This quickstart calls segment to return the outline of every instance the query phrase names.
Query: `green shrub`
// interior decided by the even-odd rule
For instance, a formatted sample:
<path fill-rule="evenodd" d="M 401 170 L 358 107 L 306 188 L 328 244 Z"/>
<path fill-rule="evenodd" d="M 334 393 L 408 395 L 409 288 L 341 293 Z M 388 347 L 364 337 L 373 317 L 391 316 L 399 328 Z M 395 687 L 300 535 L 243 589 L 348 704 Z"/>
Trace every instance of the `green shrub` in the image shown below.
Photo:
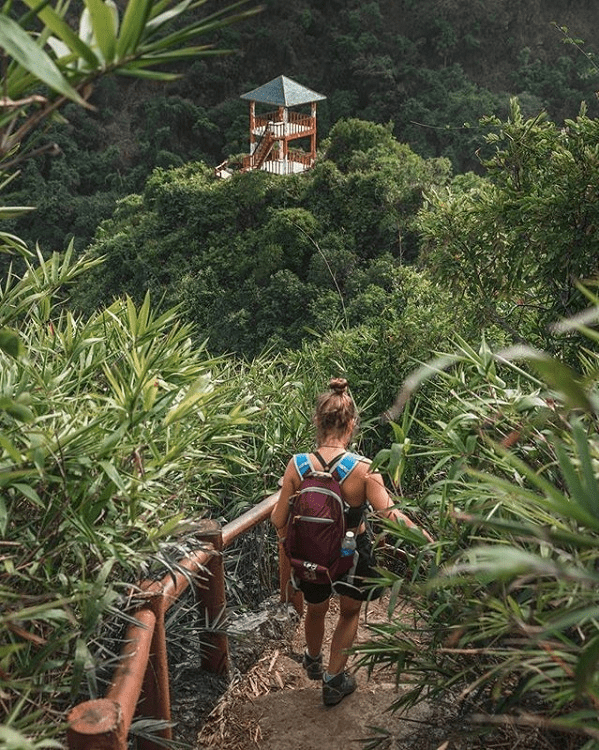
<path fill-rule="evenodd" d="M 38 732 L 41 717 L 44 737 L 56 730 L 57 711 L 80 695 L 99 696 L 98 676 L 106 655 L 97 642 L 107 620 L 123 617 L 128 585 L 164 569 L 171 546 L 193 543 L 190 533 L 199 517 L 221 509 L 226 481 L 252 465 L 240 443 L 252 411 L 228 379 L 219 377 L 226 364 L 193 344 L 189 327 L 180 324 L 173 309 L 158 315 L 151 311 L 149 295 L 138 308 L 127 298 L 86 319 L 76 317 L 60 304 L 61 288 L 89 268 L 90 261 L 73 261 L 72 247 L 66 256 L 27 262 L 24 277 L 9 276 L 0 295 L 0 530 L 2 550 L 0 593 L 2 597 L 0 675 L 6 725 L 29 734 Z"/>
<path fill-rule="evenodd" d="M 428 473 L 417 504 L 434 524 L 437 540 L 427 561 L 421 551 L 414 555 L 407 577 L 386 573 L 394 595 L 407 595 L 415 610 L 412 624 L 393 616 L 363 651 L 368 664 L 392 663 L 412 686 L 395 703 L 396 709 L 426 699 L 455 701 L 458 693 L 466 704 L 461 730 L 486 732 L 491 742 L 493 726 L 534 726 L 559 737 L 577 736 L 577 746 L 594 747 L 599 733 L 596 716 L 597 684 L 597 557 L 599 526 L 599 443 L 597 436 L 599 364 L 596 331 L 587 326 L 599 318 L 599 303 L 584 316 L 560 327 L 566 338 L 575 330 L 586 337 L 591 348 L 581 355 L 579 372 L 542 352 L 521 346 L 495 351 L 484 345 L 477 351 L 465 345 L 424 366 L 407 380 L 392 415 L 396 418 L 420 384 L 427 383 L 427 394 L 415 399 L 427 440 L 413 447 L 407 461 L 427 461 Z M 382 452 L 379 460 L 391 470 L 400 445 Z M 403 529 L 390 525 L 389 532 L 396 544 L 411 542 Z"/>

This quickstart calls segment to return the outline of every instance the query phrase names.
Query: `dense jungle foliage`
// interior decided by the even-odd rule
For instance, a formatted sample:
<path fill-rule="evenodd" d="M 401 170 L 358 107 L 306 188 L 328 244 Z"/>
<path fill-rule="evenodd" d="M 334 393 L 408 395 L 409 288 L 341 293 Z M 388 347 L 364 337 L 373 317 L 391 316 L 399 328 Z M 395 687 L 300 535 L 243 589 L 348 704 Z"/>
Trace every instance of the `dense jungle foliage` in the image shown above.
<path fill-rule="evenodd" d="M 411 687 L 396 709 L 428 697 L 460 707 L 459 728 L 447 727 L 447 740 L 473 747 L 594 748 L 599 746 L 597 555 L 599 531 L 598 352 L 598 131 L 595 60 L 561 40 L 545 13 L 560 24 L 591 23 L 597 14 L 594 3 L 478 2 L 268 3 L 265 12 L 216 29 L 183 6 L 136 0 L 120 9 L 90 0 L 78 26 L 62 6 L 43 6 L 28 14 L 0 13 L 0 42 L 11 62 L 3 71 L 4 90 L 16 105 L 2 108 L 3 274 L 0 301 L 0 745 L 13 748 L 59 747 L 69 706 L 103 694 L 116 658 L 132 582 L 170 570 L 196 543 L 194 531 L 203 516 L 227 522 L 274 490 L 289 454 L 311 444 L 311 405 L 333 373 L 347 376 L 363 417 L 355 448 L 374 456 L 402 507 L 436 537 L 433 545 L 401 525 L 387 524 L 387 544 L 402 547 L 409 565 L 384 569 L 391 595 L 390 620 L 361 652 L 365 664 L 391 663 Z M 311 173 L 287 177 L 253 173 L 216 180 L 211 165 L 245 148 L 247 114 L 238 94 L 284 72 L 327 94 L 319 159 Z M 195 59 L 178 81 L 146 82 L 158 63 L 205 52 L 195 39 L 217 32 L 217 42 L 241 49 L 237 57 Z M 228 579 L 230 600 L 242 603 L 264 570 L 246 549 Z M 59 110 L 69 119 L 38 139 L 22 128 L 50 121 Z M 110 70 L 145 76 L 130 87 L 100 76 Z M 59 141 L 63 155 L 18 159 Z M 263 538 L 263 561 L 276 553 L 268 530 Z M 97 77 L 94 112 L 86 112 L 85 99 Z M 409 596 L 413 621 L 393 605 Z"/>
<path fill-rule="evenodd" d="M 168 168 L 199 160 L 211 166 L 248 149 L 248 111 L 240 95 L 283 74 L 328 97 L 319 106 L 319 133 L 323 139 L 340 119 L 355 118 L 392 126 L 392 135 L 422 157 L 447 157 L 456 172 L 480 171 L 479 153 L 487 154 L 478 120 L 486 114 L 506 118 L 511 96 L 519 96 L 524 116 L 535 116 L 543 110 L 558 124 L 577 115 L 581 101 L 586 100 L 591 117 L 598 113 L 595 94 L 599 78 L 588 58 L 572 45 L 563 43 L 567 36 L 582 37 L 591 51 L 599 49 L 599 7 L 591 0 L 552 1 L 528 0 L 493 0 L 461 2 L 454 0 L 342 0 L 338 2 L 266 0 L 262 14 L 220 30 L 217 44 L 237 52 L 230 56 L 204 57 L 170 67 L 182 71 L 182 79 L 159 84 L 149 79 L 105 78 L 96 84 L 90 100 L 98 107 L 93 113 L 72 105 L 63 110 L 69 124 L 55 124 L 39 143 L 56 143 L 61 155 L 45 155 L 24 165 L 21 176 L 13 185 L 10 201 L 15 205 L 36 204 L 38 212 L 15 224 L 15 233 L 47 252 L 64 247 L 72 237 L 78 252 L 89 243 L 99 222 L 112 214 L 116 200 L 130 193 L 140 193 L 154 167 Z M 229 5 L 227 0 L 211 0 L 195 14 Z M 566 35 L 551 23 L 570 29 Z"/>

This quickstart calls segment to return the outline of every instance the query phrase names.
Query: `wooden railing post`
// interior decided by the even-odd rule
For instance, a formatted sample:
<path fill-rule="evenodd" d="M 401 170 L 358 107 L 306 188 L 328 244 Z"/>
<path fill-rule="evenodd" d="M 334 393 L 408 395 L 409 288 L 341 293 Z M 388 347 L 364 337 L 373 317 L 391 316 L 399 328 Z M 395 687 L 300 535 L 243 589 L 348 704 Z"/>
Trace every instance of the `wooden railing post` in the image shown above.
<path fill-rule="evenodd" d="M 126 750 L 127 744 L 127 733 L 120 705 L 115 701 L 104 698 L 82 703 L 74 707 L 69 715 L 69 722 L 67 730 L 67 742 L 70 750 Z"/>
<path fill-rule="evenodd" d="M 218 630 L 220 621 L 224 627 L 224 617 L 226 609 L 226 600 L 224 566 L 222 553 L 223 547 L 223 536 L 220 524 L 213 520 L 202 520 L 198 536 L 201 541 L 211 545 L 214 551 L 206 565 L 208 575 L 205 579 L 207 586 L 197 588 L 199 601 L 204 606 L 210 627 L 214 626 L 214 630 L 206 635 L 207 648 L 202 660 L 202 667 L 209 671 L 221 674 L 228 670 L 229 660 L 229 648 L 227 634 L 222 630 Z"/>
<path fill-rule="evenodd" d="M 169 573 L 160 581 L 147 581 L 140 584 L 145 601 L 133 614 L 133 622 L 128 626 L 121 652 L 121 659 L 105 698 L 87 701 L 74 707 L 68 715 L 67 740 L 69 750 L 127 750 L 127 737 L 135 715 L 170 721 L 171 715 L 165 627 L 165 612 L 180 596 L 187 587 L 192 576 L 200 578 L 203 570 L 208 574 L 203 577 L 205 586 L 198 589 L 199 599 L 204 604 L 209 622 L 215 628 L 208 636 L 209 647 L 202 665 L 215 672 L 224 672 L 228 667 L 229 654 L 228 643 L 224 628 L 219 631 L 219 620 L 224 625 L 226 606 L 224 568 L 222 550 L 244 532 L 267 520 L 279 496 L 275 493 L 259 503 L 240 517 L 221 528 L 216 521 L 202 520 L 199 537 L 206 543 L 204 547 L 178 563 L 187 572 Z M 302 612 L 302 601 L 295 603 L 297 594 L 285 584 L 286 601 L 291 601 L 298 611 Z M 161 743 L 139 738 L 137 743 L 146 750 L 158 748 Z M 285 574 L 285 557 L 280 555 L 280 581 L 289 581 L 289 568 Z M 161 738 L 168 740 L 171 736 L 171 727 L 156 732 Z"/>
<path fill-rule="evenodd" d="M 157 596 L 152 600 L 151 605 L 156 616 L 156 620 L 152 639 L 148 661 L 142 684 L 141 698 L 137 706 L 137 715 L 171 723 L 171 709 L 165 619 L 165 614 L 167 607 L 167 602 L 165 596 Z M 164 750 L 164 743 L 139 736 L 137 743 L 138 750 Z M 168 740 L 172 739 L 172 729 L 170 725 L 153 731 L 158 737 Z"/>

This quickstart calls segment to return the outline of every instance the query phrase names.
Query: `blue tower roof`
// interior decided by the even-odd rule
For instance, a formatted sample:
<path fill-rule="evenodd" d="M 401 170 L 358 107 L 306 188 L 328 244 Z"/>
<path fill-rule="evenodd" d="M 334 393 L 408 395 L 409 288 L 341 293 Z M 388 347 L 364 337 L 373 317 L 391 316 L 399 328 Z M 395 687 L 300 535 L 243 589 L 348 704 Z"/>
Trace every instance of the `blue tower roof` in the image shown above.
<path fill-rule="evenodd" d="M 282 75 L 251 91 L 241 95 L 241 99 L 272 105 L 288 107 L 324 100 L 326 97 Z"/>

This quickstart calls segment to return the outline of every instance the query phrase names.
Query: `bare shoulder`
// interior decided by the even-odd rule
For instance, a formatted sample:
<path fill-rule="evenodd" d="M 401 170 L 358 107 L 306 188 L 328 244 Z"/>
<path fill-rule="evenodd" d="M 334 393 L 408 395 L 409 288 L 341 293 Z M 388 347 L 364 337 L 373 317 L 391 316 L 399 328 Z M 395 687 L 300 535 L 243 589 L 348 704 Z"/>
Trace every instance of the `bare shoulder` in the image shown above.
<path fill-rule="evenodd" d="M 364 488 L 368 495 L 368 487 L 374 484 L 383 485 L 383 479 L 379 472 L 373 472 L 371 468 L 372 462 L 369 458 L 361 456 L 357 456 L 358 460 L 348 479 L 353 479 L 353 482 L 358 482 Z"/>
<path fill-rule="evenodd" d="M 356 471 L 366 480 L 371 480 L 382 481 L 382 475 L 377 471 L 372 469 L 372 460 L 368 458 L 363 456 L 359 456 L 359 461 L 356 467 Z"/>
<path fill-rule="evenodd" d="M 350 453 L 350 455 L 353 460 L 353 464 L 349 472 L 349 476 L 364 478 L 368 471 L 370 463 L 371 463 L 369 459 L 359 454 L 355 453 Z"/>

